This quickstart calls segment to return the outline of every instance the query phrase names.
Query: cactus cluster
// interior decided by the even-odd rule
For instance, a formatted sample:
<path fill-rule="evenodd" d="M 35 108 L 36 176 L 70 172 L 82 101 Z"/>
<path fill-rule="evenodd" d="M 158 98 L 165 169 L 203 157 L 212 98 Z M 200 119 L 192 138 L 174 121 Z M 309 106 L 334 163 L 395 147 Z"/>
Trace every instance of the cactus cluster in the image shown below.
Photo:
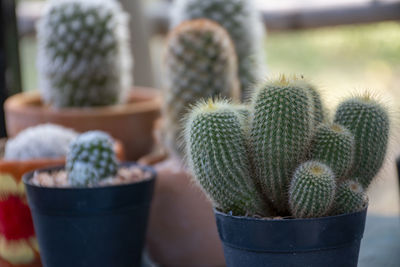
<path fill-rule="evenodd" d="M 264 36 L 262 21 L 253 4 L 253 0 L 179 0 L 175 2 L 171 18 L 173 28 L 174 27 L 184 21 L 202 18 L 210 19 L 216 22 L 226 29 L 233 40 L 238 58 L 238 73 L 242 90 L 246 90 L 260 78 L 263 57 L 262 52 L 262 40 Z"/>
<path fill-rule="evenodd" d="M 28 160 L 48 158 L 61 158 L 66 156 L 70 142 L 75 139 L 78 134 L 73 130 L 52 124 L 44 124 L 28 128 L 22 131 L 16 136 L 8 140 L 5 147 L 4 160 Z"/>
<path fill-rule="evenodd" d="M 113 146 L 113 141 L 109 135 L 100 131 L 89 131 L 78 136 L 70 145 L 69 150 L 67 155 L 66 170 L 68 173 L 68 180 L 71 186 L 88 186 L 96 184 L 100 179 L 104 179 L 115 176 L 117 172 L 117 161 Z"/>
<path fill-rule="evenodd" d="M 163 142 L 166 148 L 172 153 L 182 156 L 182 150 L 179 140 L 182 134 L 181 119 L 187 111 L 188 107 L 200 99 L 205 99 L 218 96 L 239 100 L 239 86 L 237 78 L 237 64 L 234 46 L 227 32 L 220 26 L 214 22 L 204 19 L 197 20 L 183 22 L 169 34 L 165 54 L 164 87 L 163 119 L 164 117 L 163 134 Z"/>
<path fill-rule="evenodd" d="M 38 25 L 38 66 L 40 77 L 39 81 L 43 100 L 56 107 L 83 106 L 99 106 L 110 105 L 125 101 L 126 96 L 131 84 L 131 72 L 132 58 L 130 54 L 128 28 L 128 16 L 123 11 L 117 0 L 50 0 Z"/>
<path fill-rule="evenodd" d="M 367 199 L 365 191 L 381 167 L 385 156 L 390 125 L 388 113 L 385 107 L 369 96 L 357 96 L 346 100 L 339 105 L 332 121 L 324 117 L 325 111 L 318 91 L 303 79 L 279 77 L 279 79 L 265 82 L 257 87 L 253 95 L 252 102 L 246 107 L 219 101 L 200 102 L 190 112 L 186 123 L 185 138 L 189 164 L 197 181 L 213 202 L 215 207 L 224 212 L 231 212 L 236 215 L 291 216 L 298 218 L 312 218 L 359 211 L 366 207 Z"/>

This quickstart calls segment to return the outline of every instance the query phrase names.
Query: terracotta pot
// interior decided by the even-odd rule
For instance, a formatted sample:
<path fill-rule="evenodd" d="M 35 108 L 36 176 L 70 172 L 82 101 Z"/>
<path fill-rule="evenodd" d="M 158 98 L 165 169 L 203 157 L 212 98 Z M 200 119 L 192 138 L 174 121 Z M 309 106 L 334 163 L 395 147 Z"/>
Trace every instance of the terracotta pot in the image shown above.
<path fill-rule="evenodd" d="M 28 172 L 46 167 L 61 165 L 65 163 L 65 159 L 61 158 L 57 159 L 40 159 L 21 161 L 12 161 L 0 160 L 0 267 L 41 267 L 41 263 L 38 251 L 37 241 L 34 232 L 32 218 L 27 202 L 25 192 L 22 181 L 22 175 Z M 115 149 L 118 159 L 122 161 L 125 160 L 124 149 L 122 143 L 118 141 L 115 144 Z M 1 149 L 0 154 L 3 154 L 5 139 L 1 139 L 0 142 Z"/>
<path fill-rule="evenodd" d="M 125 146 L 127 159 L 130 160 L 136 160 L 141 156 L 151 151 L 153 145 L 152 134 L 151 134 L 154 121 L 160 116 L 161 97 L 158 91 L 150 88 L 134 88 L 131 92 L 129 100 L 127 104 L 104 107 L 76 108 L 66 108 L 56 109 L 43 104 L 41 100 L 39 92 L 26 92 L 15 95 L 7 99 L 4 106 L 5 110 L 6 124 L 7 133 L 11 138 L 24 129 L 36 125 L 49 122 L 57 124 L 74 129 L 79 132 L 97 129 L 105 131 L 112 135 L 116 139 L 121 140 Z"/>
<path fill-rule="evenodd" d="M 157 173 L 157 177 L 150 216 L 147 244 L 151 259 L 163 266 L 225 266 L 223 251 L 221 242 L 219 238 L 212 206 L 202 191 L 195 186 L 189 173 L 184 169 L 179 160 L 158 155 L 151 155 L 141 159 L 141 163 L 153 165 Z"/>

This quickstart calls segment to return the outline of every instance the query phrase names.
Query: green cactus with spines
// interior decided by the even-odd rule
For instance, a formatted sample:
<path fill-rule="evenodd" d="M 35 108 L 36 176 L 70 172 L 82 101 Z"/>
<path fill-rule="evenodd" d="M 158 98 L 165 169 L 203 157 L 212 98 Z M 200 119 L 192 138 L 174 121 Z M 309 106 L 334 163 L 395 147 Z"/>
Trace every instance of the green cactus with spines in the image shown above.
<path fill-rule="evenodd" d="M 68 179 L 71 185 L 75 186 L 92 185 L 100 180 L 115 176 L 117 172 L 117 168 L 118 164 L 114 150 L 112 138 L 104 132 L 100 131 L 89 131 L 78 136 L 70 145 L 69 151 L 67 155 L 66 165 L 66 169 L 68 173 Z"/>
<path fill-rule="evenodd" d="M 85 106 L 98 106 L 111 105 L 126 101 L 128 91 L 132 83 L 131 79 L 132 57 L 130 53 L 128 27 L 128 16 L 122 9 L 118 1 L 112 0 L 85 1 L 81 0 L 67 0 L 61 1 L 51 0 L 48 4 L 38 24 L 38 58 L 39 80 L 43 100 L 56 107 Z"/>
<path fill-rule="evenodd" d="M 309 161 L 300 165 L 295 172 L 289 188 L 289 204 L 292 215 L 296 218 L 312 218 L 324 216 L 328 213 L 334 199 L 335 193 L 335 177 L 331 169 L 326 165 L 317 161 Z"/>
<path fill-rule="evenodd" d="M 336 112 L 334 121 L 344 126 L 354 135 L 355 141 L 354 160 L 349 172 L 349 176 L 353 177 L 357 177 L 358 181 L 364 188 L 368 188 L 371 182 L 378 172 L 384 161 L 386 153 L 389 135 L 390 123 L 388 112 L 384 106 L 372 98 L 368 93 L 363 96 L 358 96 L 350 98 L 339 104 Z"/>
<path fill-rule="evenodd" d="M 224 212 L 231 212 L 236 215 L 255 214 L 265 215 L 266 208 L 252 180 L 251 164 L 247 155 L 247 151 L 245 143 L 245 135 L 239 112 L 225 101 L 214 102 L 210 99 L 207 103 L 201 102 L 194 107 L 189 115 L 187 120 L 185 138 L 186 136 L 187 153 L 190 165 L 198 182 L 212 201 L 215 207 Z"/>
<path fill-rule="evenodd" d="M 334 202 L 332 208 L 331 215 L 336 215 L 350 213 L 360 211 L 366 207 L 368 203 L 368 198 L 361 184 L 353 180 L 347 180 L 338 184 L 336 191 Z"/>
<path fill-rule="evenodd" d="M 168 38 L 165 56 L 165 67 L 164 76 L 165 84 L 163 110 L 164 125 L 163 128 L 163 142 L 170 152 L 182 157 L 183 151 L 179 141 L 183 131 L 182 119 L 187 111 L 188 107 L 200 99 L 207 99 L 211 97 L 223 97 L 238 100 L 240 95 L 237 77 L 237 61 L 234 46 L 227 32 L 220 26 L 212 21 L 204 19 L 196 20 L 184 22 L 171 32 Z"/>
<path fill-rule="evenodd" d="M 263 84 L 255 91 L 252 102 L 252 109 L 253 111 L 250 129 L 250 142 L 251 150 L 253 154 L 256 176 L 263 192 L 271 201 L 277 210 L 284 212 L 288 209 L 287 202 L 287 189 L 293 172 L 301 161 L 305 158 L 311 139 L 314 129 L 314 124 L 313 105 L 312 98 L 307 89 L 300 83 L 296 80 L 290 80 L 282 76 L 279 80 L 268 82 Z"/>
<path fill-rule="evenodd" d="M 334 173 L 336 178 L 339 179 L 345 176 L 348 172 L 353 163 L 354 147 L 354 137 L 352 133 L 344 127 L 336 123 L 331 123 L 327 124 L 320 124 L 317 129 L 314 135 L 311 148 L 311 157 L 313 160 L 317 160 L 329 166 Z"/>
<path fill-rule="evenodd" d="M 302 77 L 301 78 L 300 82 L 301 81 L 306 90 L 308 90 L 309 94 L 311 95 L 313 108 L 314 125 L 315 127 L 326 120 L 326 116 L 327 116 L 325 107 L 322 100 L 321 95 L 318 89 L 311 83 L 306 80 Z"/>
<path fill-rule="evenodd" d="M 254 5 L 253 0 L 179 0 L 174 2 L 173 10 L 171 14 L 171 23 L 173 27 L 179 24 L 183 21 L 201 18 L 209 19 L 215 21 L 226 29 L 234 42 L 239 64 L 238 73 L 242 90 L 250 90 L 254 83 L 258 81 L 263 73 L 262 69 L 264 65 L 262 61 L 264 57 L 263 53 L 262 42 L 265 34 L 261 17 Z"/>

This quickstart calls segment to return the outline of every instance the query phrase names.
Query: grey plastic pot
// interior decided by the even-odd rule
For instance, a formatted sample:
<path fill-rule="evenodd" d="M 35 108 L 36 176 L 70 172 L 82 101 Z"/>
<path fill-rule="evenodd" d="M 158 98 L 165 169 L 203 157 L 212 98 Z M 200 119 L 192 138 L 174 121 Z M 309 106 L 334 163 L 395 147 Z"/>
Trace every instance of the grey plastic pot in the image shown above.
<path fill-rule="evenodd" d="M 151 179 L 135 183 L 103 187 L 83 188 L 62 188 L 42 187 L 34 185 L 30 182 L 34 172 L 26 173 L 23 178 L 26 188 L 29 206 L 30 206 L 40 250 L 42 262 L 45 267 L 85 267 L 102 266 L 125 267 L 140 266 L 142 252 L 144 244 L 149 210 L 153 192 L 156 175 L 155 171 L 149 167 L 139 166 L 152 173 Z M 62 167 L 55 167 L 38 171 L 48 171 L 62 169 Z M 135 163 L 126 163 L 122 166 L 129 166 L 136 165 Z"/>
<path fill-rule="evenodd" d="M 360 244 L 363 235 L 367 209 L 359 212 L 335 216 L 310 219 L 261 219 L 228 215 L 215 210 L 217 225 L 220 237 L 223 243 L 227 267 L 242 267 L 246 266 L 257 267 L 332 267 L 357 267 Z"/>

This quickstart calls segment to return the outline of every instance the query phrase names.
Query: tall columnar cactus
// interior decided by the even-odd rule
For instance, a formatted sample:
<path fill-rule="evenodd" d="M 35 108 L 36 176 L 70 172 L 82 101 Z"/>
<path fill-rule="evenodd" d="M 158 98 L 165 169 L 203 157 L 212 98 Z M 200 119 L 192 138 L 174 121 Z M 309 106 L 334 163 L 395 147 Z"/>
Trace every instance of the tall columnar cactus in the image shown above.
<path fill-rule="evenodd" d="M 70 142 L 78 135 L 75 131 L 64 127 L 52 124 L 44 124 L 28 128 L 22 131 L 15 137 L 8 140 L 5 147 L 5 153 L 4 158 L 7 160 L 27 160 L 49 158 L 61 158 L 66 156 Z"/>
<path fill-rule="evenodd" d="M 80 186 L 93 185 L 101 179 L 109 178 L 115 175 L 117 171 L 117 163 L 116 156 L 113 149 L 113 141 L 109 135 L 100 131 L 90 131 L 80 135 L 71 143 L 67 158 L 66 169 L 68 173 L 68 179 L 71 185 L 76 186 Z"/>
<path fill-rule="evenodd" d="M 353 177 L 358 177 L 358 180 L 364 188 L 367 188 L 382 166 L 386 153 L 390 126 L 389 117 L 387 110 L 369 95 L 351 98 L 341 103 L 337 109 L 334 121 L 344 126 L 354 135 L 355 141 L 355 147 L 354 160 L 349 175 Z"/>
<path fill-rule="evenodd" d="M 337 179 L 344 177 L 347 173 L 350 167 L 352 166 L 354 150 L 354 137 L 352 133 L 344 127 L 338 124 L 321 124 L 317 129 L 312 141 L 311 158 L 322 162 L 331 167 Z"/>
<path fill-rule="evenodd" d="M 348 180 L 338 184 L 336 191 L 335 199 L 333 204 L 332 211 L 332 215 L 342 214 L 360 211 L 365 208 L 368 203 L 368 199 L 366 194 L 362 186 L 357 182 L 352 180 Z"/>
<path fill-rule="evenodd" d="M 328 166 L 317 161 L 309 161 L 299 166 L 296 170 L 290 185 L 289 194 L 289 204 L 293 216 L 297 218 L 305 218 L 320 217 L 327 214 L 333 202 L 335 194 L 335 178 L 333 173 Z"/>
<path fill-rule="evenodd" d="M 253 153 L 256 175 L 263 193 L 272 201 L 274 205 L 279 211 L 283 211 L 287 210 L 287 188 L 293 172 L 298 165 L 305 157 L 314 129 L 314 124 L 313 103 L 312 98 L 307 89 L 295 81 L 288 80 L 283 76 L 280 80 L 266 83 L 259 87 L 255 92 L 252 103 L 253 115 L 250 132 L 250 145 Z"/>
<path fill-rule="evenodd" d="M 208 103 L 200 103 L 192 110 L 188 117 L 185 135 L 189 159 L 189 163 L 197 180 L 218 209 L 225 212 L 233 211 L 233 214 L 240 215 L 248 214 L 252 215 L 257 214 L 265 215 L 265 205 L 256 189 L 255 185 L 252 179 L 251 166 L 247 153 L 245 142 L 245 136 L 242 123 L 237 110 L 226 102 L 218 102 L 214 103 L 211 99 Z"/>
<path fill-rule="evenodd" d="M 171 153 L 182 154 L 182 149 L 179 141 L 182 134 L 182 120 L 189 106 L 193 104 L 200 99 L 205 99 L 218 96 L 239 100 L 239 87 L 236 74 L 237 70 L 237 64 L 234 46 L 227 32 L 219 25 L 209 20 L 201 19 L 184 22 L 171 32 L 168 39 L 165 57 L 165 83 L 163 113 L 164 123 L 163 129 L 164 135 L 164 143 Z"/>
<path fill-rule="evenodd" d="M 246 90 L 259 79 L 261 73 L 262 61 L 263 57 L 262 52 L 262 40 L 264 36 L 264 32 L 262 23 L 260 17 L 255 8 L 252 0 L 176 0 L 171 19 L 173 27 L 184 21 L 200 18 L 205 18 L 213 20 L 220 24 L 228 31 L 234 42 L 239 61 L 239 67 L 238 71 L 242 90 Z"/>
<path fill-rule="evenodd" d="M 131 72 L 132 58 L 130 54 L 128 28 L 128 18 L 117 1 L 113 0 L 51 0 L 38 24 L 38 65 L 40 77 L 40 84 L 43 100 L 57 107 L 74 106 L 92 106 L 111 105 L 124 101 L 131 84 Z"/>

